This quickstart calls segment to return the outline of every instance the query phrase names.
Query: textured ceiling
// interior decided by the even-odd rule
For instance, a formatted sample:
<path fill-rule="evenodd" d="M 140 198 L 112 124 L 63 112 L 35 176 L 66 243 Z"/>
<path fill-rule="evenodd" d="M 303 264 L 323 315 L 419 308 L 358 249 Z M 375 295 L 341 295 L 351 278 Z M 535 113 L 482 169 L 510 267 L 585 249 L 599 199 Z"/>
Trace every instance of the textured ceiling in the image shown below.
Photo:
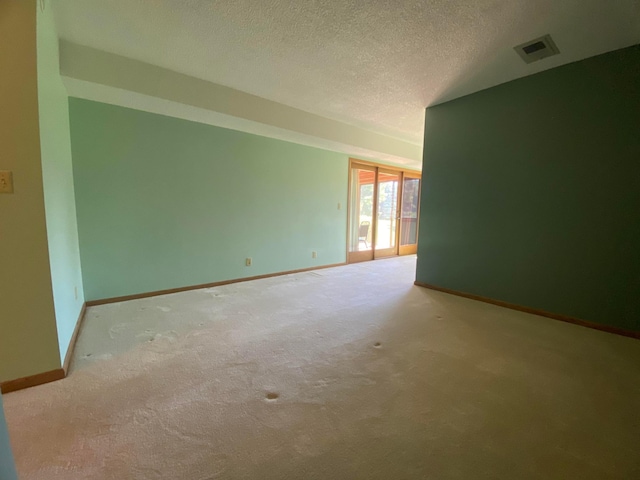
<path fill-rule="evenodd" d="M 170 69 L 330 118 L 420 144 L 425 107 L 536 72 L 640 42 L 640 1 L 632 0 L 306 0 L 55 0 L 56 19 L 60 38 Z M 562 54 L 528 65 L 524 64 L 511 47 L 549 32 Z"/>

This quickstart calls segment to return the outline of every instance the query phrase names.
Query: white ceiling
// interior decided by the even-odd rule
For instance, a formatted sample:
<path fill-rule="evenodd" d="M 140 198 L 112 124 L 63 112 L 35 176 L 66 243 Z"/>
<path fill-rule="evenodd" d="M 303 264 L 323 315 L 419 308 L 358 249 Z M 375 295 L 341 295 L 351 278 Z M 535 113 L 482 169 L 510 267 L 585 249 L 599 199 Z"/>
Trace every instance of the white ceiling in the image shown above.
<path fill-rule="evenodd" d="M 119 55 L 229 87 L 296 108 L 420 145 L 425 107 L 553 67 L 620 48 L 640 43 L 640 0 L 248 0 L 55 0 L 56 23 L 61 39 Z M 511 47 L 549 32 L 559 48 L 561 54 L 526 66 Z"/>

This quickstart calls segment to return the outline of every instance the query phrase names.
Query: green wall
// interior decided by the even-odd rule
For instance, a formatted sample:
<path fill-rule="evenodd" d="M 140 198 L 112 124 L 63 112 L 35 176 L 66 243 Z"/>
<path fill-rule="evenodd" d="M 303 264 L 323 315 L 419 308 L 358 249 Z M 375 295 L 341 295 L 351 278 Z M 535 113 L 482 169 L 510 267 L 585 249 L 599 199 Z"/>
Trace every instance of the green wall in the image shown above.
<path fill-rule="evenodd" d="M 417 281 L 635 331 L 640 329 L 640 45 L 578 62 L 520 79 L 428 109 L 425 124 L 423 183 Z"/>
<path fill-rule="evenodd" d="M 84 289 L 87 300 L 106 298 L 343 262 L 346 257 L 346 209 L 348 159 L 345 155 L 160 115 L 74 98 L 69 99 L 74 178 Z M 245 267 L 245 257 L 253 257 L 253 266 Z M 318 259 L 312 259 L 312 251 L 318 251 Z"/>
<path fill-rule="evenodd" d="M 42 169 L 49 256 L 60 356 L 63 361 L 84 300 L 83 294 L 75 202 L 69 126 L 68 97 L 59 73 L 58 39 L 53 18 L 52 6 L 45 3 L 45 9 L 37 8 L 38 101 Z"/>

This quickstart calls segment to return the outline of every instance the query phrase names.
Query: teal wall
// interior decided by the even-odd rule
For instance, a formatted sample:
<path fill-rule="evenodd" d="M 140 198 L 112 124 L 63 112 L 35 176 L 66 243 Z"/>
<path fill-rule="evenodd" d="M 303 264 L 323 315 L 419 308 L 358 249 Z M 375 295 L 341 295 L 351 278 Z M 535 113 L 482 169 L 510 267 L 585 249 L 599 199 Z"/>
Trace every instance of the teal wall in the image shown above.
<path fill-rule="evenodd" d="M 0 395 L 0 480 L 17 480 L 17 476 L 13 458 L 6 424 L 5 420 L 1 393 Z"/>
<path fill-rule="evenodd" d="M 520 79 L 428 109 L 426 113 L 420 236 L 419 240 L 417 281 L 635 331 L 640 330 L 640 45 L 578 62 Z"/>
<path fill-rule="evenodd" d="M 87 300 L 106 298 L 344 262 L 346 257 L 346 210 L 348 159 L 345 155 L 160 115 L 73 98 L 69 99 L 75 189 L 84 287 Z M 245 267 L 245 257 L 253 257 L 253 266 Z M 318 251 L 318 259 L 311 259 L 313 250 Z"/>
<path fill-rule="evenodd" d="M 51 5 L 47 4 L 44 11 L 37 7 L 38 103 L 42 168 L 49 256 L 60 357 L 63 362 L 84 300 L 82 282 L 74 191 L 69 124 L 68 98 L 59 73 L 58 39 L 56 33 Z"/>

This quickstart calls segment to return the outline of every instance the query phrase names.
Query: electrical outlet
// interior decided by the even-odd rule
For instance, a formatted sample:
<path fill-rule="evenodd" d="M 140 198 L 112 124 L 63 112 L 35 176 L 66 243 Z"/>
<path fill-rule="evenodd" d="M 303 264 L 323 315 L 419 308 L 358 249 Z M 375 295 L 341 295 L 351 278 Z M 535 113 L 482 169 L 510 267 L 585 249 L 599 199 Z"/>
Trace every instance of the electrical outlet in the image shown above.
<path fill-rule="evenodd" d="M 12 171 L 0 171 L 0 193 L 13 193 L 13 188 Z"/>
<path fill-rule="evenodd" d="M 341 210 L 341 204 L 342 203 L 338 202 L 337 207 L 338 210 Z"/>
<path fill-rule="evenodd" d="M 315 258 L 313 259 L 317 258 L 317 253 L 318 252 L 314 251 L 312 253 L 312 258 Z"/>
<path fill-rule="evenodd" d="M 247 257 L 246 260 L 246 266 L 252 266 L 252 259 L 251 257 Z"/>
<path fill-rule="evenodd" d="M 74 286 L 74 297 L 76 301 L 78 298 L 78 290 L 77 286 Z"/>

